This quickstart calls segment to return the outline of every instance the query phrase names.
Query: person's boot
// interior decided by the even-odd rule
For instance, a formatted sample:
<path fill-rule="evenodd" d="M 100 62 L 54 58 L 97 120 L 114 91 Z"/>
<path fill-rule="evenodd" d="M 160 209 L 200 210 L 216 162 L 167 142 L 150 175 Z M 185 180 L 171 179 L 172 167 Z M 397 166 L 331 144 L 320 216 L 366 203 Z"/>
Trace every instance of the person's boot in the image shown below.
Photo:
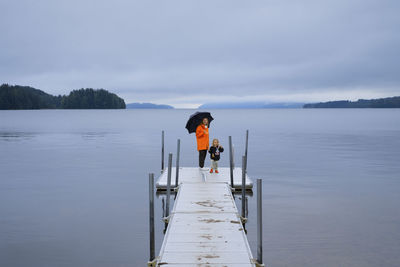
<path fill-rule="evenodd" d="M 215 173 L 219 173 L 219 172 L 216 168 Z"/>
<path fill-rule="evenodd" d="M 213 169 L 211 167 L 210 172 L 211 173 L 213 173 Z"/>

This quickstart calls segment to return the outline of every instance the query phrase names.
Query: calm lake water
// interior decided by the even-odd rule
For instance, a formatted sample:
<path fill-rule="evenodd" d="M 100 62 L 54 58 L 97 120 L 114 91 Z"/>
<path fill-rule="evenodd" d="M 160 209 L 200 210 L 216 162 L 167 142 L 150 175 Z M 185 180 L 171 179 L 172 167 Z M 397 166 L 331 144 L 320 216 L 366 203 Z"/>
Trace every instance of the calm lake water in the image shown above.
<path fill-rule="evenodd" d="M 181 166 L 197 166 L 197 155 L 194 135 L 188 135 L 184 128 L 187 118 L 194 110 L 42 110 L 38 111 L 0 111 L 0 266 L 145 266 L 148 259 L 148 173 L 153 172 L 158 176 L 160 169 L 160 130 L 166 131 L 166 152 L 176 153 L 176 139 L 181 138 Z M 244 150 L 245 129 L 250 129 L 248 168 L 249 177 L 263 179 L 264 259 L 267 266 L 400 266 L 400 110 L 369 109 L 275 110 L 211 110 L 215 120 L 211 123 L 210 136 L 219 138 L 222 145 L 228 146 L 228 136 L 232 135 L 235 146 L 235 161 L 238 166 Z M 255 197 L 250 197 L 249 208 L 248 238 L 255 256 L 256 238 L 256 208 Z M 156 201 L 157 254 L 163 238 L 161 195 Z M 228 166 L 228 151 L 222 154 L 221 165 Z"/>

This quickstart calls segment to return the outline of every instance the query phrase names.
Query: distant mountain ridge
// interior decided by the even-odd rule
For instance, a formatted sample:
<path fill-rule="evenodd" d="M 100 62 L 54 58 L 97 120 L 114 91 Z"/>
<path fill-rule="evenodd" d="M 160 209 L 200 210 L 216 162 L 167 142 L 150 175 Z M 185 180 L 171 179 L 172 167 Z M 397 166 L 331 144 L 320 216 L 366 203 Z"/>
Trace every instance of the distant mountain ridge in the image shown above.
<path fill-rule="evenodd" d="M 279 102 L 275 103 L 255 102 L 215 102 L 213 103 L 207 103 L 200 106 L 199 109 L 264 109 L 283 108 L 287 109 L 288 108 L 302 108 L 304 104 L 305 103 L 291 102 Z"/>
<path fill-rule="evenodd" d="M 169 105 L 156 104 L 150 103 L 130 103 L 126 105 L 127 110 L 128 109 L 174 109 L 174 107 Z"/>
<path fill-rule="evenodd" d="M 4 84 L 0 86 L 0 109 L 4 110 L 33 109 L 125 109 L 125 103 L 123 99 L 114 94 L 102 89 L 95 89 L 89 88 L 70 91 L 69 95 L 55 96 L 48 94 L 41 90 L 28 86 L 12 85 Z"/>
<path fill-rule="evenodd" d="M 305 104 L 302 108 L 400 108 L 400 96 L 396 96 L 394 97 L 383 98 L 377 99 L 369 99 L 371 100 L 360 99 L 356 101 L 350 101 L 346 100 L 334 101 L 315 103 Z"/>

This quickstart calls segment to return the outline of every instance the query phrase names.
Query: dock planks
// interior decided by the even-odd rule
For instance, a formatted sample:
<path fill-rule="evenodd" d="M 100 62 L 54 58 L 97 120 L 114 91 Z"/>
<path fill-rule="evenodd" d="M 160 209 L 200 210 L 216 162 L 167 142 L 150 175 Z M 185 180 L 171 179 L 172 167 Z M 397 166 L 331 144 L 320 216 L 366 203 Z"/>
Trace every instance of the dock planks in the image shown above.
<path fill-rule="evenodd" d="M 199 183 L 203 182 L 214 183 L 226 183 L 230 184 L 230 168 L 225 167 L 219 168 L 219 174 L 214 173 L 210 173 L 207 171 L 200 171 L 198 167 L 179 167 L 179 183 L 194 182 Z M 234 187 L 236 189 L 241 189 L 242 181 L 242 169 L 238 167 L 233 169 Z M 161 174 L 161 175 L 156 183 L 156 188 L 159 190 L 166 190 L 167 182 L 167 176 L 168 172 L 166 168 Z M 172 176 L 171 183 L 171 187 L 175 187 L 176 167 L 171 168 Z M 251 190 L 253 187 L 253 183 L 246 173 L 246 189 Z"/>
<path fill-rule="evenodd" d="M 221 168 L 221 172 L 218 174 L 201 171 L 197 168 L 181 168 L 180 173 L 179 191 L 170 217 L 168 226 L 160 252 L 157 266 L 235 266 L 255 266 L 252 260 L 252 255 L 229 184 L 229 168 Z M 157 183 L 158 188 L 163 184 L 163 178 L 168 171 L 164 171 Z M 248 178 L 248 187 L 252 186 L 252 181 Z M 236 172 L 241 174 L 241 169 L 236 169 Z M 174 178 L 175 170 L 171 170 Z"/>

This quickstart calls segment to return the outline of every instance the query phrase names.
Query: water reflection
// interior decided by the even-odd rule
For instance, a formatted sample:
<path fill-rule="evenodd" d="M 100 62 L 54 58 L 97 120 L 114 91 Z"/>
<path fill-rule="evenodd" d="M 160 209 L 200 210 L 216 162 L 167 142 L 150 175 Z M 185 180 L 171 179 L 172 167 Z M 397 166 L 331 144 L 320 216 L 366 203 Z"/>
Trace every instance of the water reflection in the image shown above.
<path fill-rule="evenodd" d="M 11 142 L 16 142 L 25 140 L 29 140 L 35 137 L 36 135 L 35 133 L 29 132 L 1 132 L 0 130 L 0 141 Z"/>
<path fill-rule="evenodd" d="M 181 138 L 181 166 L 197 166 L 197 158 L 194 135 L 188 135 L 182 124 L 193 110 L 143 111 L 138 110 L 96 111 L 43 110 L 37 111 L 8 112 L 0 114 L 0 266 L 141 266 L 147 261 L 148 224 L 147 193 L 147 172 L 159 173 L 160 131 L 165 130 L 165 152 L 176 152 L 176 138 Z M 266 262 L 271 266 L 400 266 L 400 216 L 398 205 L 400 201 L 400 164 L 400 110 L 212 110 L 215 121 L 212 127 L 212 137 L 219 137 L 222 144 L 228 144 L 228 136 L 232 135 L 235 146 L 235 161 L 239 163 L 244 147 L 244 129 L 250 129 L 249 156 L 249 177 L 262 178 L 265 183 L 264 200 L 264 243 Z M 256 240 L 256 197 L 247 195 L 248 239 L 254 255 Z M 159 249 L 163 240 L 162 199 L 160 195 L 155 206 L 156 253 Z M 221 158 L 221 166 L 229 166 L 228 153 Z M 241 208 L 240 195 L 235 195 L 236 206 Z M 140 118 L 140 127 L 135 122 Z"/>
<path fill-rule="evenodd" d="M 96 140 L 104 138 L 113 133 L 107 132 L 82 132 L 84 133 L 79 133 L 85 141 Z"/>
<path fill-rule="evenodd" d="M 164 221 L 164 227 L 163 232 L 165 235 L 168 225 L 168 219 L 166 205 L 166 199 L 167 197 L 166 190 L 161 190 L 163 191 L 157 190 L 156 193 L 157 198 L 161 198 L 161 208 L 162 212 L 161 216 L 161 220 Z M 168 213 L 171 214 L 171 210 L 173 209 L 175 198 L 176 200 L 177 192 L 175 191 L 171 191 L 170 200 L 170 209 Z"/>

